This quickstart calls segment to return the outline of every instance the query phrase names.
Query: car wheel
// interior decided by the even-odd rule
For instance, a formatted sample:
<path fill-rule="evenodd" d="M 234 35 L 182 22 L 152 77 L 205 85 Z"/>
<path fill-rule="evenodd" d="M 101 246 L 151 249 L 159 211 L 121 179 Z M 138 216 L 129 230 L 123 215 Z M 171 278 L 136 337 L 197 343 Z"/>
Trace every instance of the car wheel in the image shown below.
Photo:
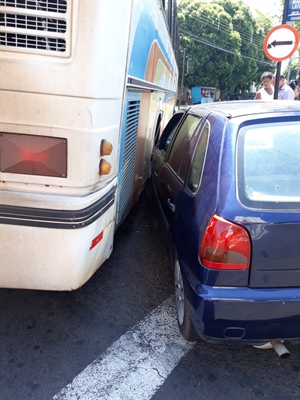
<path fill-rule="evenodd" d="M 176 256 L 175 260 L 174 271 L 175 294 L 176 304 L 177 318 L 180 331 L 184 338 L 189 341 L 194 341 L 199 340 L 199 337 L 195 330 L 194 326 L 191 319 L 190 310 L 190 305 L 186 296 L 184 288 L 183 279 L 179 262 Z"/>

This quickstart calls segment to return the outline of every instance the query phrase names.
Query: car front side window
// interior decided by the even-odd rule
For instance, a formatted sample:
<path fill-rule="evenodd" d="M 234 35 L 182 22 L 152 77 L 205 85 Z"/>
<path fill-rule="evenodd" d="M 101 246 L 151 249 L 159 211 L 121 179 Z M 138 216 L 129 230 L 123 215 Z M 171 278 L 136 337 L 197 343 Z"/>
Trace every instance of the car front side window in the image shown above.
<path fill-rule="evenodd" d="M 184 115 L 184 113 L 176 113 L 171 119 L 165 128 L 158 143 L 158 148 L 161 152 L 164 158 L 165 156 L 167 151 L 170 143 L 178 127 L 179 126 Z"/>
<path fill-rule="evenodd" d="M 178 132 L 176 137 L 173 142 L 168 159 L 169 164 L 176 174 L 179 174 L 180 168 L 184 157 L 189 145 L 190 141 L 197 129 L 201 121 L 201 118 L 192 114 L 188 114 L 186 118 L 180 128 Z"/>

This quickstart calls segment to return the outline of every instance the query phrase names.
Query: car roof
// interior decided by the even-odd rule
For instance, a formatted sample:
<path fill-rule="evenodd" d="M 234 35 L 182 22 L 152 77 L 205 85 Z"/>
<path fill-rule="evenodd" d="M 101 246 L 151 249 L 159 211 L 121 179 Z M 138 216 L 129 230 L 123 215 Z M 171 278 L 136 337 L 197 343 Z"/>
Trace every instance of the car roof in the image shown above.
<path fill-rule="evenodd" d="M 243 116 L 248 115 L 263 114 L 268 113 L 296 113 L 300 112 L 300 101 L 295 101 L 277 100 L 271 101 L 249 100 L 239 100 L 241 101 L 236 101 L 216 102 L 204 104 L 194 105 L 189 110 L 195 113 L 203 111 L 210 113 L 210 112 L 215 113 L 222 115 L 227 118 L 231 118 Z"/>

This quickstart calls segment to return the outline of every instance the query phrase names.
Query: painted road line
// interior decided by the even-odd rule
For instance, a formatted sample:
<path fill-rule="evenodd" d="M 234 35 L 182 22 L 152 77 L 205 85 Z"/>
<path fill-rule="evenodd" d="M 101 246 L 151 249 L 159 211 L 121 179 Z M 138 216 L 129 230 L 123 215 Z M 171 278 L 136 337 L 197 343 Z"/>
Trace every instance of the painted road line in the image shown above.
<path fill-rule="evenodd" d="M 150 399 L 160 387 L 185 354 L 195 345 L 184 340 L 180 333 L 177 325 L 174 296 L 172 296 L 129 331 L 123 335 L 98 358 L 76 377 L 67 386 L 54 396 L 53 400 L 125 400 L 145 400 Z"/>

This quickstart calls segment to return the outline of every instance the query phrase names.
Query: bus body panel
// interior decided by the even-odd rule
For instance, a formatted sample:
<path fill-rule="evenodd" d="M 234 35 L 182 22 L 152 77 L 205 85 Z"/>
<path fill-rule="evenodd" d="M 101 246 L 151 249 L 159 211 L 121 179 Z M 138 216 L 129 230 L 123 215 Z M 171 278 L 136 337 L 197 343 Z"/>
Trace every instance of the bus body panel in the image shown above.
<path fill-rule="evenodd" d="M 47 49 L 6 46 L 0 41 L 1 71 L 0 92 L 1 96 L 0 119 L 0 148 L 12 150 L 12 160 L 21 158 L 26 165 L 24 153 L 34 157 L 32 151 L 18 145 L 18 138 L 38 138 L 61 139 L 65 144 L 63 156 L 66 163 L 66 173 L 59 175 L 46 175 L 20 172 L 12 161 L 8 168 L 0 170 L 0 254 L 1 258 L 0 287 L 57 290 L 73 290 L 83 285 L 111 254 L 115 229 L 124 219 L 138 198 L 150 173 L 150 163 L 157 121 L 161 121 L 161 130 L 173 113 L 176 99 L 178 69 L 160 0 L 73 1 L 66 0 L 66 13 L 57 16 L 66 21 L 66 32 L 50 33 L 59 42 L 65 40 L 65 51 L 50 51 L 52 38 L 46 38 Z M 16 7 L 9 1 L 6 7 L 0 7 L 2 13 L 16 13 L 48 17 L 47 12 Z M 110 200 L 103 212 L 93 214 L 89 220 L 85 215 L 109 195 Z M 101 154 L 104 140 L 111 144 L 111 154 Z M 109 174 L 99 173 L 103 161 L 110 164 Z M 21 33 L 19 28 L 2 28 L 8 31 L 7 36 Z M 48 33 L 41 30 L 38 35 L 47 37 Z M 74 214 L 74 230 L 70 227 Z M 28 35 L 35 34 L 29 29 Z M 80 226 L 81 217 L 85 222 Z"/>
<path fill-rule="evenodd" d="M 118 174 L 118 142 L 120 125 L 119 121 L 121 113 L 121 100 L 110 101 L 57 96 L 17 93 L 4 91 L 1 95 L 1 103 L 0 114 L 1 118 L 0 131 L 5 132 L 66 138 L 67 142 L 68 152 L 67 156 L 68 160 L 67 176 L 63 178 L 45 176 L 7 173 L 0 172 L 0 189 L 6 189 L 22 188 L 26 183 L 26 190 L 36 192 L 54 194 L 77 195 L 81 196 L 102 188 Z M 105 158 L 111 163 L 112 169 L 108 176 L 99 176 L 100 148 L 102 139 L 110 141 L 113 147 L 111 155 Z M 102 123 L 105 117 L 105 124 Z"/>
<path fill-rule="evenodd" d="M 138 123 L 136 127 L 135 138 L 128 139 L 134 142 L 136 147 L 134 165 L 134 171 L 128 171 L 127 163 L 132 162 L 130 155 L 128 159 L 120 156 L 120 167 L 118 205 L 116 223 L 120 224 L 138 199 L 141 192 L 150 173 L 150 166 L 152 150 L 154 145 L 154 135 L 159 115 L 163 116 L 161 123 L 161 131 L 173 114 L 176 101 L 176 95 L 178 76 L 178 71 L 167 28 L 162 17 L 160 7 L 153 8 L 153 3 L 136 0 L 133 7 L 130 37 L 130 46 L 128 72 L 128 91 L 126 95 L 124 110 L 127 109 L 129 99 L 134 98 L 138 101 L 140 110 Z M 123 116 L 122 139 L 126 137 L 127 124 L 126 115 Z M 127 196 L 122 194 L 123 185 L 126 192 L 130 186 L 132 194 L 131 199 L 122 199 Z M 122 144 L 121 149 L 126 148 L 126 143 Z M 127 174 L 125 181 L 122 177 Z"/>
<path fill-rule="evenodd" d="M 11 222 L 0 224 L 0 252 L 1 256 L 0 287 L 8 287 L 53 290 L 72 290 L 82 286 L 111 254 L 113 247 L 114 219 L 116 202 L 112 199 L 105 212 L 91 224 L 88 219 L 77 222 L 75 218 L 67 220 L 66 218 L 61 221 L 39 217 L 33 218 L 28 226 L 25 215 L 18 220 L 10 214 Z M 89 196 L 73 198 L 72 209 L 75 211 L 82 208 L 86 209 L 89 205 L 93 205 L 116 186 L 116 180 L 104 189 Z M 48 196 L 39 195 L 37 199 L 43 207 L 42 210 L 46 210 L 44 201 Z M 52 200 L 63 205 L 61 197 L 52 196 Z M 63 228 L 55 227 L 55 222 L 58 226 L 62 226 L 65 221 Z M 30 202 L 24 202 L 24 207 Z M 21 225 L 24 221 L 26 225 Z"/>
<path fill-rule="evenodd" d="M 8 225 L 1 225 L 1 250 L 1 264 L 10 268 L 1 268 L 0 279 L 0 286 L 10 288 L 49 290 L 73 290 L 78 288 L 86 282 L 111 254 L 113 243 L 114 207 L 103 217 L 88 226 L 79 230 L 63 230 L 35 227 Z M 93 239 L 98 236 L 103 231 L 103 238 L 97 246 L 89 250 Z"/>
<path fill-rule="evenodd" d="M 1 56 L 1 90 L 10 90 L 16 92 L 37 93 L 75 97 L 81 97 L 93 99 L 100 98 L 118 98 L 122 95 L 126 70 L 125 66 L 127 57 L 132 0 L 100 1 L 68 1 L 67 15 L 69 19 L 69 34 L 67 38 L 67 47 L 71 46 L 69 56 L 65 57 L 65 52 L 43 52 L 43 50 L 36 50 L 7 47 L 2 51 L 4 46 L 0 46 Z M 30 10 L 30 15 L 35 15 L 34 11 Z M 18 53 L 16 49 L 23 50 Z M 22 9 L 17 9 L 19 14 Z"/>

